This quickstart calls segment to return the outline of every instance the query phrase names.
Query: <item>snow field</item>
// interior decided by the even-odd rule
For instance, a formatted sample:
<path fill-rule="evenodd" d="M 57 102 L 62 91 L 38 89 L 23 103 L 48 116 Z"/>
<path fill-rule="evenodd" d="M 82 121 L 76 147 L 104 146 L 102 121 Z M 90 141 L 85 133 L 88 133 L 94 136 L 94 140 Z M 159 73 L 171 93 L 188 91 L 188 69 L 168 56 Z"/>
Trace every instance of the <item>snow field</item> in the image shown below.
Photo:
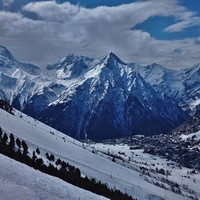
<path fill-rule="evenodd" d="M 55 177 L 42 173 L 41 172 L 21 163 L 7 157 L 1 154 L 0 155 L 0 199 L 3 200 L 19 199 L 22 200 L 44 200 L 48 199 L 55 200 L 67 200 L 65 199 L 74 200 L 106 200 L 107 198 L 100 196 L 85 190 L 79 188 L 65 182 Z"/>

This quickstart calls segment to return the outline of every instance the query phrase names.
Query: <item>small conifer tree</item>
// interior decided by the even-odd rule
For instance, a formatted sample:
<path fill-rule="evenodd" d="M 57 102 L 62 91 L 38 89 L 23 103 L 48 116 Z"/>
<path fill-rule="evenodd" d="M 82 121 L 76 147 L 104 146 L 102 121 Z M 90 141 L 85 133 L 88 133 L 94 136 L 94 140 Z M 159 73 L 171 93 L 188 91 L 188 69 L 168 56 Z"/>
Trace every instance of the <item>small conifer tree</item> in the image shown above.
<path fill-rule="evenodd" d="M 37 147 L 36 152 L 39 156 L 40 152 L 39 147 L 38 149 Z"/>
<path fill-rule="evenodd" d="M 23 140 L 21 144 L 22 144 L 23 150 L 23 154 L 26 155 L 27 155 L 28 151 L 28 147 L 25 141 Z"/>

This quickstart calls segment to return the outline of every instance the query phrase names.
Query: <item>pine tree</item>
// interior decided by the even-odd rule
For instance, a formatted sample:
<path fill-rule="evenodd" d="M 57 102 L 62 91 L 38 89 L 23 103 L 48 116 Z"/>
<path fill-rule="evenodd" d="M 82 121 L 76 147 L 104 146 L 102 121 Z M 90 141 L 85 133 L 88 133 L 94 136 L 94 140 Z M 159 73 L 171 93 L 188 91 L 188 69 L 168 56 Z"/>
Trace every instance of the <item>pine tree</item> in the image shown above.
<path fill-rule="evenodd" d="M 7 155 L 12 158 L 14 158 L 14 152 L 15 154 L 14 150 L 15 144 L 15 140 L 13 135 L 11 132 L 10 136 L 10 140 L 9 144 L 7 148 Z"/>
<path fill-rule="evenodd" d="M 13 134 L 11 132 L 10 136 L 10 140 L 9 145 L 11 148 L 14 148 L 15 144 L 15 140 Z"/>
<path fill-rule="evenodd" d="M 28 153 L 28 147 L 24 140 L 22 140 L 23 154 L 23 155 L 27 155 Z"/>
<path fill-rule="evenodd" d="M 8 139 L 8 137 L 6 133 L 4 133 L 2 140 L 3 143 L 6 144 Z"/>
<path fill-rule="evenodd" d="M 37 147 L 36 152 L 39 156 L 40 152 L 39 147 L 38 149 Z"/>
<path fill-rule="evenodd" d="M 56 164 L 57 165 L 61 165 L 61 160 L 60 159 L 61 158 L 57 159 Z"/>
<path fill-rule="evenodd" d="M 20 150 L 21 146 L 21 142 L 18 137 L 16 140 L 16 143 L 18 147 L 18 152 Z"/>
<path fill-rule="evenodd" d="M 115 162 L 115 158 L 113 156 L 112 161 L 113 162 Z"/>
<path fill-rule="evenodd" d="M 55 158 L 53 154 L 51 154 L 50 157 L 50 161 L 55 161 Z"/>
<path fill-rule="evenodd" d="M 3 132 L 1 126 L 0 129 L 0 139 L 1 139 Z"/>
<path fill-rule="evenodd" d="M 33 151 L 32 160 L 35 161 L 37 157 L 35 153 L 35 151 Z"/>

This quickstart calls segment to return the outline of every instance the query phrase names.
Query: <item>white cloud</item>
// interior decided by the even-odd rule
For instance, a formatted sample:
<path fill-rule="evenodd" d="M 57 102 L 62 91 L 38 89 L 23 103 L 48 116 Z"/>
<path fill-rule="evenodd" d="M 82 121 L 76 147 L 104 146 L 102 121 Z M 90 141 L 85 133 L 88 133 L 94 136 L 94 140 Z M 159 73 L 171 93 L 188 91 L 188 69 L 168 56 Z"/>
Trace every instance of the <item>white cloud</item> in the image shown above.
<path fill-rule="evenodd" d="M 172 32 L 178 32 L 182 31 L 187 28 L 194 26 L 200 26 L 200 17 L 197 16 L 195 12 L 188 11 L 185 7 L 181 6 L 178 6 L 177 8 L 177 12 L 174 13 L 175 18 L 178 22 L 175 23 L 175 24 L 168 26 L 165 30 L 165 31 Z"/>
<path fill-rule="evenodd" d="M 39 17 L 44 20 L 51 21 L 60 22 L 64 22 L 70 18 L 74 17 L 79 10 L 79 7 L 76 6 L 71 4 L 68 2 L 66 2 L 62 4 L 58 4 L 54 1 L 44 1 L 40 2 L 32 2 L 23 7 L 23 11 L 24 10 L 37 13 Z"/>
<path fill-rule="evenodd" d="M 54 1 L 49 1 L 30 3 L 23 7 L 23 11 L 35 13 L 38 17 L 34 20 L 19 13 L 0 12 L 0 42 L 15 51 L 18 59 L 31 62 L 42 65 L 52 62 L 70 53 L 82 54 L 99 58 L 101 58 L 111 51 L 115 52 L 117 55 L 125 61 L 131 61 L 141 63 L 148 63 L 157 62 L 166 66 L 189 66 L 199 61 L 199 53 L 200 49 L 199 45 L 195 43 L 195 39 L 191 39 L 172 41 L 160 41 L 151 37 L 149 33 L 137 30 L 131 30 L 135 25 L 143 22 L 153 16 L 172 16 L 181 21 L 169 27 L 165 31 L 171 31 L 180 30 L 191 25 L 194 18 L 194 14 L 183 7 L 178 5 L 176 0 L 152 0 L 148 1 L 141 1 L 125 5 L 114 7 L 107 7 L 103 6 L 92 9 L 89 9 L 68 3 L 59 4 Z M 177 51 L 178 48 L 182 51 Z"/>
<path fill-rule="evenodd" d="M 2 0 L 3 6 L 5 7 L 9 7 L 15 0 Z"/>

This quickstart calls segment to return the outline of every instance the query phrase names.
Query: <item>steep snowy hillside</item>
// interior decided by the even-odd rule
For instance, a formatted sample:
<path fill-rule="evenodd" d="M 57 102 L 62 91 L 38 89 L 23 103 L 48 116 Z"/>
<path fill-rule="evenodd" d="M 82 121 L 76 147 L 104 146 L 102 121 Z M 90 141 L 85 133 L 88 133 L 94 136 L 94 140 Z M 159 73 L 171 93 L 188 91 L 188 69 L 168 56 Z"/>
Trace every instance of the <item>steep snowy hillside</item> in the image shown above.
<path fill-rule="evenodd" d="M 158 91 L 167 94 L 176 100 L 179 104 L 184 110 L 188 110 L 188 112 L 195 111 L 196 107 L 200 104 L 199 97 L 200 99 L 200 64 L 194 66 L 190 68 L 185 69 L 177 70 L 168 69 L 164 67 L 154 63 L 154 64 L 146 66 L 142 66 L 135 64 L 130 64 L 134 69 L 135 70 L 141 74 L 144 79 L 148 82 Z"/>
<path fill-rule="evenodd" d="M 106 200 L 107 198 L 97 195 L 74 186 L 63 181 L 55 177 L 47 175 L 38 171 L 34 169 L 2 155 L 0 153 L 0 187 L 1 199 L 4 200 L 18 199 L 29 200 L 50 199 L 53 200 L 64 200 L 68 199 L 73 200 Z"/>
<path fill-rule="evenodd" d="M 142 77 L 123 62 L 114 54 L 111 53 L 103 59 L 93 68 L 87 72 L 82 77 L 65 89 L 58 99 L 50 104 L 48 106 L 37 118 L 59 130 L 69 135 L 78 139 L 83 139 L 86 137 L 92 139 L 100 139 L 120 137 L 135 134 L 144 134 L 148 135 L 152 134 L 156 134 L 169 131 L 171 128 L 175 127 L 180 123 L 184 121 L 185 116 L 180 108 L 176 104 L 174 101 L 165 95 L 161 95 L 154 90 L 151 85 L 145 82 Z M 31 110 L 32 105 L 31 103 L 27 110 Z"/>
<path fill-rule="evenodd" d="M 13 116 L 5 111 L 0 109 L 0 126 L 5 132 L 10 133 L 12 132 L 15 138 L 25 140 L 29 147 L 29 154 L 38 147 L 40 150 L 40 155 L 45 161 L 45 154 L 46 152 L 54 154 L 56 159 L 59 158 L 79 168 L 81 171 L 82 176 L 87 176 L 95 179 L 107 184 L 109 187 L 119 189 L 141 200 L 149 200 L 153 199 L 168 200 L 185 200 L 196 194 L 199 198 L 198 187 L 200 183 L 199 174 L 191 175 L 192 178 L 187 178 L 188 169 L 180 169 L 175 163 L 171 166 L 170 162 L 155 156 L 151 156 L 147 154 L 143 154 L 141 150 L 133 151 L 135 156 L 136 156 L 133 161 L 128 161 L 128 155 L 132 155 L 131 151 L 126 146 L 116 147 L 109 146 L 105 151 L 114 154 L 113 148 L 124 156 L 124 161 L 116 158 L 115 162 L 112 161 L 112 157 L 98 152 L 96 147 L 92 147 L 81 143 L 15 110 Z M 50 199 L 63 199 L 66 195 L 66 190 L 67 184 L 53 177 L 49 177 L 25 166 L 2 156 L 0 156 L 1 161 L 1 176 L 0 181 L 4 183 L 0 185 L 1 194 L 2 194 L 6 197 L 12 197 L 13 193 L 6 193 L 7 189 L 17 190 L 20 193 L 17 193 L 20 197 L 22 192 L 30 196 L 35 192 L 40 197 L 46 198 L 47 193 L 53 197 Z M 148 169 L 163 168 L 173 173 L 168 182 L 164 182 L 167 176 L 152 173 L 150 177 L 145 175 L 142 171 L 148 162 L 152 166 Z M 84 199 L 82 195 L 87 195 L 89 200 L 92 194 L 86 193 L 71 186 L 69 186 L 70 191 L 67 193 L 76 199 L 79 194 L 80 199 Z M 180 187 L 182 193 L 177 194 L 172 190 Z M 195 192 L 189 193 L 191 192 L 190 185 Z M 180 186 L 172 185 L 177 182 Z M 101 197 L 94 197 L 94 199 L 101 199 Z M 164 189 L 162 185 L 163 183 L 166 188 Z M 75 195 L 73 191 L 77 192 Z"/>

